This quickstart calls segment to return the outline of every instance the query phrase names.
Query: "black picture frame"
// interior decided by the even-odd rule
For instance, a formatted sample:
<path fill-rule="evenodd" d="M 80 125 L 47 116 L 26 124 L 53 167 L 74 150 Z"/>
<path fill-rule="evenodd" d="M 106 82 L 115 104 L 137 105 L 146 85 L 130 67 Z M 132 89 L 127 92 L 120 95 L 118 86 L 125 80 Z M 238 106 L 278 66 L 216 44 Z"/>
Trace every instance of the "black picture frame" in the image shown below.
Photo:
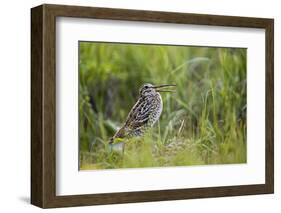
<path fill-rule="evenodd" d="M 259 194 L 274 193 L 274 19 L 241 17 L 177 13 L 134 10 L 87 7 L 45 4 L 31 9 L 31 126 L 31 204 L 44 208 L 106 204 L 154 201 L 185 199 Z M 88 194 L 61 196 L 56 196 L 56 83 L 56 70 L 55 66 L 56 62 L 56 17 L 88 18 L 118 20 L 169 23 L 202 25 L 256 28 L 265 29 L 266 39 L 266 55 L 265 59 L 266 63 L 266 121 L 265 154 L 266 158 L 265 175 L 265 184 L 259 184 L 235 186 L 227 186 L 200 188 L 126 192 L 118 193 Z"/>

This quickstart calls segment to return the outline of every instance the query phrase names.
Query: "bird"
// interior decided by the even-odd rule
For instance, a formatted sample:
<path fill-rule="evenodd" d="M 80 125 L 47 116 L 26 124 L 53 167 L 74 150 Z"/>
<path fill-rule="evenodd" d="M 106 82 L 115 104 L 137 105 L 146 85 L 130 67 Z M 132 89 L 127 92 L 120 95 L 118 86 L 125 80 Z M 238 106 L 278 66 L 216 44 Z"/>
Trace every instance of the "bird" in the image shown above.
<path fill-rule="evenodd" d="M 124 123 L 121 127 L 109 140 L 109 144 L 115 144 L 115 140 L 119 139 L 134 137 L 141 136 L 156 123 L 159 119 L 162 112 L 163 106 L 162 98 L 160 94 L 162 92 L 172 92 L 176 91 L 172 89 L 177 85 L 173 84 L 164 84 L 156 86 L 149 83 L 145 83 L 139 90 L 139 96 L 136 102 L 130 111 Z M 118 146 L 122 149 L 123 146 Z"/>

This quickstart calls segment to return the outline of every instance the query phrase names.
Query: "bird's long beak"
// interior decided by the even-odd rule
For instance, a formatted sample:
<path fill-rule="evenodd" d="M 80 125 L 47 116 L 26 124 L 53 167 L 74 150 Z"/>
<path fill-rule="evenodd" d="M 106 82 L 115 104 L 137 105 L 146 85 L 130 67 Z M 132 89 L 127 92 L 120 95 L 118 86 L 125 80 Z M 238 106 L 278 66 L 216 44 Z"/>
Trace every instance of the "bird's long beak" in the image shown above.
<path fill-rule="evenodd" d="M 176 87 L 176 85 L 174 84 L 162 84 L 164 85 L 153 86 L 152 88 L 156 89 L 157 92 L 175 92 L 174 87 Z M 166 88 L 168 87 L 173 87 L 171 88 Z"/>

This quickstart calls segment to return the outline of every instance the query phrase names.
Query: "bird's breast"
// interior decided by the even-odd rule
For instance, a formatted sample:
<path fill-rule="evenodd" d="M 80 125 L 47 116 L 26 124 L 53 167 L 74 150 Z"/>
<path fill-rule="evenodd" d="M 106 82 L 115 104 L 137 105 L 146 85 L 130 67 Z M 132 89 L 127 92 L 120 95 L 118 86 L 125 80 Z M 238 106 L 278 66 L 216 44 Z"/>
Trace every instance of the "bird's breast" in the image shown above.
<path fill-rule="evenodd" d="M 150 117 L 150 126 L 153 126 L 159 119 L 162 112 L 163 106 L 163 104 L 162 99 L 160 94 L 157 94 L 154 98 L 153 103 L 154 101 L 153 106 L 154 104 L 154 109 L 151 114 Z"/>

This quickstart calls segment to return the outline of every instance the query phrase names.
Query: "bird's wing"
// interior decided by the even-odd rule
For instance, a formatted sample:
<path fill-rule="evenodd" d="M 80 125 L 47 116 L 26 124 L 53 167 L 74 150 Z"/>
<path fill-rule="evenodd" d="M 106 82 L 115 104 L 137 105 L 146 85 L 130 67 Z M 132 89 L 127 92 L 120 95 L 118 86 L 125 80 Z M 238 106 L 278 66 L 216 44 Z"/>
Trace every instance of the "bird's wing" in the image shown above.
<path fill-rule="evenodd" d="M 154 107 L 153 100 L 150 99 L 152 98 L 148 98 L 142 99 L 140 98 L 131 110 L 127 118 L 125 126 L 129 127 L 130 129 L 134 129 L 140 127 L 144 125 L 148 122 L 149 118 L 150 115 L 153 110 Z"/>

